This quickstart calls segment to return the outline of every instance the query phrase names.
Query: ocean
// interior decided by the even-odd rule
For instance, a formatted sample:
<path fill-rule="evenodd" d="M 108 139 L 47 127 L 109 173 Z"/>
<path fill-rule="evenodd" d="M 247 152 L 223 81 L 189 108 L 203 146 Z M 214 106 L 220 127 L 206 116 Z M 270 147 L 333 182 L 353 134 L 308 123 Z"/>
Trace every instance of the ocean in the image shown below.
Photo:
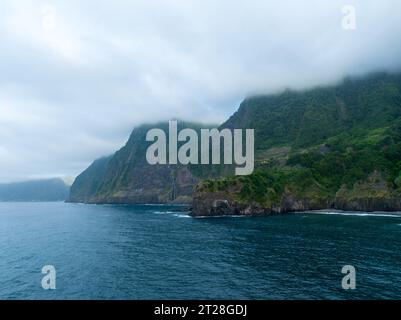
<path fill-rule="evenodd" d="M 0 203 L 0 299 L 397 299 L 401 298 L 401 214 L 381 214 L 314 212 L 261 217 L 191 218 L 183 207 L 160 205 L 90 205 L 59 203 Z M 356 289 L 342 289 L 342 268 L 346 265 L 354 266 L 356 271 Z M 47 265 L 54 266 L 56 290 L 45 290 L 42 286 L 42 268 Z"/>

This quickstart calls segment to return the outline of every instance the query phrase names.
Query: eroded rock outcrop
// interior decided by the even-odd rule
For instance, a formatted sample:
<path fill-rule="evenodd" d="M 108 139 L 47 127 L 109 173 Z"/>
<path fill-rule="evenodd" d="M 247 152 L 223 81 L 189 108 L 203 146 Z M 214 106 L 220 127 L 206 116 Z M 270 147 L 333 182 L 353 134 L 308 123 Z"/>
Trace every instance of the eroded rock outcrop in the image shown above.
<path fill-rule="evenodd" d="M 331 198 L 321 197 L 313 197 L 301 196 L 294 192 L 287 190 L 282 194 L 279 200 L 273 201 L 267 199 L 262 203 L 241 200 L 241 191 L 244 186 L 237 186 L 226 191 L 218 191 L 210 192 L 200 187 L 194 197 L 192 215 L 197 216 L 241 215 L 265 215 L 283 213 L 330 209 L 349 211 L 362 211 L 366 212 L 383 211 L 401 211 L 401 193 L 391 189 L 381 173 L 375 170 L 366 180 L 355 183 L 351 189 L 344 186 Z"/>

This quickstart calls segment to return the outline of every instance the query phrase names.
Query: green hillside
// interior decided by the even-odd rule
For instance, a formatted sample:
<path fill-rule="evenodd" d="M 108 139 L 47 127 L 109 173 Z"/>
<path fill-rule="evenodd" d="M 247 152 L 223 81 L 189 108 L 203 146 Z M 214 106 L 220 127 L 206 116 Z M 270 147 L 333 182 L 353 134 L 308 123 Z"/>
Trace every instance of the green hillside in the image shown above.
<path fill-rule="evenodd" d="M 213 203 L 209 200 L 222 198 L 231 203 L 227 210 L 242 211 L 248 204 L 260 211 L 293 211 L 305 209 L 321 209 L 327 207 L 356 210 L 399 210 L 401 189 L 401 75 L 380 73 L 357 79 L 347 79 L 338 85 L 305 91 L 287 91 L 281 94 L 275 95 L 253 97 L 245 100 L 237 112 L 221 127 L 234 128 L 255 128 L 256 168 L 254 174 L 244 177 L 232 177 L 216 180 L 207 180 L 199 185 L 194 205 L 194 214 L 210 214 L 214 209 L 201 203 Z"/>
<path fill-rule="evenodd" d="M 100 203 L 129 203 L 133 204 L 144 203 L 165 203 L 172 202 L 191 203 L 195 187 L 202 177 L 217 177 L 222 171 L 218 168 L 206 170 L 200 166 L 168 165 L 151 165 L 146 162 L 146 150 L 152 143 L 146 141 L 146 134 L 150 129 L 159 128 L 168 134 L 168 121 L 154 124 L 146 124 L 136 127 L 131 134 L 125 146 L 111 156 L 97 160 L 78 176 L 71 188 L 69 202 Z M 199 132 L 201 128 L 216 127 L 193 123 L 178 121 L 178 130 L 185 128 L 191 128 Z M 178 146 L 184 144 L 180 142 Z"/>
<path fill-rule="evenodd" d="M 249 176 L 233 176 L 233 166 L 213 165 L 150 165 L 146 162 L 145 155 L 148 145 L 145 138 L 148 129 L 159 127 L 167 132 L 168 122 L 140 126 L 134 129 L 126 145 L 112 156 L 96 161 L 77 178 L 71 189 L 70 201 L 96 203 L 144 203 L 193 202 L 193 215 L 224 214 L 247 214 L 294 211 L 329 208 L 370 211 L 375 210 L 401 210 L 401 74 L 379 73 L 359 78 L 347 78 L 339 84 L 302 91 L 285 91 L 280 94 L 251 97 L 245 100 L 237 111 L 220 128 L 255 129 L 255 172 Z M 189 127 L 199 131 L 205 125 L 179 122 L 179 129 Z"/>

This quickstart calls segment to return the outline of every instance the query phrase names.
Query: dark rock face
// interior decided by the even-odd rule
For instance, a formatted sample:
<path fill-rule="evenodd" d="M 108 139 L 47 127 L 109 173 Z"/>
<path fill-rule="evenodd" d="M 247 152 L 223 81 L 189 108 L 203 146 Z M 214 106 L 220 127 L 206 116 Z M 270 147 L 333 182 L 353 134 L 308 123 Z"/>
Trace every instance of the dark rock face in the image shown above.
<path fill-rule="evenodd" d="M 79 202 L 84 203 L 89 202 L 101 184 L 104 176 L 107 170 L 110 159 L 111 160 L 112 156 L 106 157 L 96 160 L 83 172 L 77 177 L 71 187 L 68 202 Z"/>
<path fill-rule="evenodd" d="M 89 199 L 88 203 L 110 203 L 133 204 L 138 204 L 153 203 L 158 204 L 179 202 L 180 203 L 191 203 L 194 187 L 198 181 L 185 167 L 174 167 L 166 165 L 161 165 L 151 166 L 143 163 L 143 166 L 139 165 L 133 172 L 130 179 L 117 188 L 108 189 L 109 184 L 113 185 L 113 178 L 110 183 L 107 176 L 103 183 L 93 197 Z"/>
<path fill-rule="evenodd" d="M 342 188 L 338 191 L 333 199 L 300 197 L 295 194 L 288 191 L 284 192 L 280 201 L 269 206 L 257 203 L 245 203 L 238 201 L 236 195 L 241 191 L 239 189 L 228 192 L 197 192 L 194 197 L 192 216 L 199 216 L 238 215 L 264 215 L 315 210 L 331 209 L 349 211 L 362 211 L 366 212 L 383 211 L 401 211 L 401 195 L 396 193 L 389 188 L 383 177 L 379 172 L 375 171 L 370 175 L 366 181 L 360 182 L 354 185 L 352 189 Z"/>
<path fill-rule="evenodd" d="M 373 171 L 365 181 L 357 183 L 350 189 L 343 187 L 337 192 L 334 201 L 334 207 L 339 210 L 360 211 L 365 211 L 369 212 L 374 211 L 401 211 L 401 195 L 396 191 L 389 188 L 388 184 L 381 173 L 377 171 Z"/>
<path fill-rule="evenodd" d="M 401 198 L 377 198 L 369 197 L 371 198 L 358 197 L 360 198 L 355 198 L 348 200 L 341 198 L 335 198 L 334 208 L 339 210 L 350 211 L 363 211 L 367 212 L 380 211 L 401 211 Z"/>
<path fill-rule="evenodd" d="M 307 199 L 295 199 L 293 195 L 288 195 L 282 199 L 281 203 L 269 207 L 265 207 L 256 203 L 242 203 L 237 201 L 226 195 L 210 193 L 208 194 L 197 195 L 194 197 L 192 213 L 193 216 L 214 216 L 237 215 L 253 216 L 258 215 L 265 215 L 316 210 L 331 209 L 349 211 L 362 211 L 366 212 L 383 211 L 401 211 L 401 198 L 380 199 L 374 198 L 360 198 L 345 201 L 337 198 L 334 202 L 328 201 L 313 202 Z"/>
<path fill-rule="evenodd" d="M 161 128 L 168 133 L 168 123 L 161 124 L 140 126 L 133 131 L 126 145 L 112 156 L 97 160 L 76 179 L 71 189 L 69 201 L 97 204 L 103 203 L 110 204 L 134 204 L 155 203 L 159 204 L 168 203 L 191 203 L 195 185 L 200 181 L 192 174 L 188 167 L 180 165 L 149 165 L 146 159 L 146 150 L 151 143 L 146 141 L 146 132 L 152 128 Z M 190 127 L 189 123 L 182 123 L 181 125 Z"/>
<path fill-rule="evenodd" d="M 95 162 L 77 178 L 71 189 L 70 201 L 93 203 L 190 203 L 193 197 L 193 215 L 242 215 L 269 214 L 320 209 L 362 210 L 366 211 L 401 210 L 401 168 L 399 162 L 401 158 L 401 74 L 378 73 L 370 76 L 345 80 L 337 85 L 302 91 L 287 90 L 280 94 L 249 97 L 242 102 L 240 107 L 219 129 L 255 129 L 255 172 L 249 179 L 233 178 L 233 166 L 192 166 L 149 165 L 145 158 L 147 145 L 145 137 L 148 129 L 157 128 L 168 130 L 168 123 L 137 127 L 132 133 L 126 145 L 112 156 Z M 206 182 L 210 178 L 216 182 L 208 189 L 194 191 L 196 184 Z M 243 190 L 229 190 L 233 180 L 243 184 Z M 199 131 L 194 124 L 180 123 L 182 127 L 189 127 Z M 370 172 L 370 178 L 364 181 Z"/>
<path fill-rule="evenodd" d="M 208 187 L 198 189 L 194 197 L 193 216 L 268 214 L 323 209 L 332 209 L 356 211 L 401 211 L 401 73 L 395 74 L 374 74 L 356 79 L 347 79 L 333 87 L 323 87 L 307 91 L 287 91 L 282 94 L 250 97 L 242 102 L 238 111 L 221 126 L 227 128 L 255 128 L 255 172 L 249 179 L 235 178 L 207 182 Z M 228 186 L 236 182 L 246 184 L 241 192 L 227 190 Z"/>
<path fill-rule="evenodd" d="M 297 199 L 293 194 L 287 193 L 283 195 L 281 202 L 270 206 L 265 206 L 256 202 L 250 203 L 244 203 L 234 199 L 232 195 L 222 192 L 210 193 L 197 193 L 194 197 L 192 212 L 192 216 L 213 216 L 236 215 L 253 216 L 262 215 L 279 214 L 292 212 L 330 208 L 332 205 L 329 201 L 322 200 L 318 202 L 305 198 L 301 199 Z"/>

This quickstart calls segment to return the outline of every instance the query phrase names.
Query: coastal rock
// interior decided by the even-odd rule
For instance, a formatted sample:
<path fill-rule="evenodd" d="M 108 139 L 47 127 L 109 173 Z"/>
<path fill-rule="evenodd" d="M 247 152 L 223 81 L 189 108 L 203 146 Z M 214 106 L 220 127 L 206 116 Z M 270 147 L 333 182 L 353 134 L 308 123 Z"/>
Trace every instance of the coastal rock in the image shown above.
<path fill-rule="evenodd" d="M 368 212 L 377 211 L 401 211 L 401 197 L 399 193 L 389 188 L 388 183 L 380 172 L 375 171 L 369 175 L 366 181 L 356 183 L 352 188 L 342 187 L 336 194 L 334 202 L 334 208 L 339 210 L 358 211 L 364 211 Z"/>
<path fill-rule="evenodd" d="M 387 184 L 381 173 L 375 171 L 370 175 L 366 181 L 356 183 L 350 190 L 344 186 L 340 189 L 332 199 L 328 198 L 313 198 L 305 196 L 300 196 L 293 192 L 287 191 L 283 193 L 279 201 L 274 202 L 266 201 L 270 205 L 266 205 L 255 202 L 246 202 L 238 200 L 241 189 L 234 191 L 226 192 L 222 191 L 216 192 L 206 192 L 203 190 L 198 190 L 194 197 L 192 215 L 197 216 L 238 215 L 264 215 L 305 211 L 331 209 L 347 211 L 362 211 L 366 212 L 383 211 L 401 211 L 401 194 L 390 189 Z"/>
<path fill-rule="evenodd" d="M 248 216 L 265 215 L 278 214 L 301 211 L 312 210 L 316 210 L 330 207 L 332 203 L 323 199 L 320 201 L 312 200 L 307 198 L 299 199 L 293 194 L 286 192 L 279 203 L 273 203 L 269 206 L 254 202 L 242 202 L 235 199 L 235 193 L 217 192 L 197 192 L 194 197 L 192 211 L 192 216 L 218 216 L 239 215 Z"/>
<path fill-rule="evenodd" d="M 319 209 L 331 209 L 377 211 L 390 211 L 401 210 L 401 74 L 378 73 L 354 79 L 349 78 L 335 85 L 299 91 L 289 90 L 271 95 L 259 95 L 246 98 L 237 111 L 218 129 L 255 129 L 255 170 L 251 176 L 234 176 L 233 165 L 149 165 L 144 156 L 147 148 L 146 133 L 151 128 L 169 129 L 167 123 L 140 126 L 134 129 L 126 145 L 112 156 L 96 162 L 78 177 L 71 188 L 70 201 L 92 203 L 189 203 L 193 200 L 193 215 L 220 215 L 239 214 L 243 215 L 270 214 Z M 199 130 L 208 126 L 178 122 L 181 126 Z M 211 188 L 200 189 L 196 186 L 208 181 Z"/>

